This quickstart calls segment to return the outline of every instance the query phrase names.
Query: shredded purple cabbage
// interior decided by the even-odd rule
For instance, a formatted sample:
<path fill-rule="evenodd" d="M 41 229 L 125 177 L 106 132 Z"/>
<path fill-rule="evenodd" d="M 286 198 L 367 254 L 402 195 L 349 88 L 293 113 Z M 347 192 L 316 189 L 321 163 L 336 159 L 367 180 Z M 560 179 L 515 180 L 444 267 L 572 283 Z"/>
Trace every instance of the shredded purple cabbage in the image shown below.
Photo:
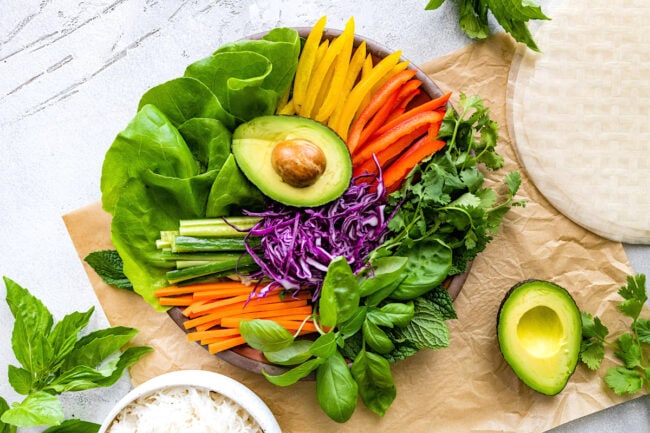
<path fill-rule="evenodd" d="M 355 273 L 364 268 L 368 254 L 382 244 L 387 230 L 388 218 L 384 214 L 386 203 L 386 192 L 381 177 L 365 175 L 353 179 L 348 189 L 336 200 L 320 207 L 299 209 L 274 202 L 265 212 L 246 212 L 247 215 L 258 216 L 263 219 L 250 230 L 245 239 L 247 251 L 259 265 L 260 271 L 249 277 L 272 280 L 256 295 L 260 296 L 279 285 L 290 291 L 296 292 L 302 289 L 311 289 L 317 299 L 329 264 L 335 257 L 344 256 Z M 253 246 L 249 241 L 252 236 L 261 238 L 260 245 Z"/>

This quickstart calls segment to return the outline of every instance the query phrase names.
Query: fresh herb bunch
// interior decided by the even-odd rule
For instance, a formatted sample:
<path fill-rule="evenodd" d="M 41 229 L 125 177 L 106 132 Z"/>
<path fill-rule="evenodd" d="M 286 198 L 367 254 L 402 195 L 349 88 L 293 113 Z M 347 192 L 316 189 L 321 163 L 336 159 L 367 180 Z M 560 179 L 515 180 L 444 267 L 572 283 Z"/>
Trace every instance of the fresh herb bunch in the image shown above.
<path fill-rule="evenodd" d="M 525 43 L 529 48 L 535 51 L 540 51 L 535 42 L 527 26 L 528 20 L 545 20 L 549 19 L 542 11 L 540 6 L 536 5 L 532 0 L 507 0 L 503 1 L 491 0 L 455 0 L 459 10 L 459 24 L 461 28 L 471 39 L 485 39 L 490 33 L 488 17 L 489 10 L 505 31 L 512 35 L 516 41 Z M 424 10 L 434 10 L 440 7 L 446 0 L 430 0 Z"/>
<path fill-rule="evenodd" d="M 93 331 L 79 338 L 79 334 L 88 324 L 94 310 L 91 306 L 86 312 L 73 312 L 55 323 L 52 315 L 44 304 L 25 289 L 5 276 L 4 281 L 7 289 L 6 300 L 15 320 L 12 335 L 12 346 L 14 354 L 21 367 L 8 365 L 8 382 L 17 393 L 26 396 L 21 402 L 16 402 L 10 407 L 4 399 L 0 397 L 0 433 L 16 432 L 17 427 L 54 426 L 46 431 L 50 433 L 70 431 L 81 432 L 96 431 L 97 424 L 76 420 L 64 421 L 63 407 L 56 396 L 63 393 L 111 386 L 120 378 L 126 369 L 152 350 L 148 347 L 134 346 L 119 352 L 135 335 L 137 330 L 125 327 L 115 327 Z"/>
<path fill-rule="evenodd" d="M 618 293 L 624 300 L 616 307 L 625 316 L 632 319 L 629 332 L 624 333 L 611 342 L 607 340 L 609 331 L 599 318 L 588 313 L 582 311 L 583 335 L 580 357 L 581 361 L 591 370 L 598 370 L 604 358 L 606 346 L 614 349 L 614 355 L 624 364 L 614 367 L 609 367 L 603 380 L 617 395 L 628 394 L 634 394 L 644 389 L 650 393 L 650 319 L 640 317 L 644 305 L 648 300 L 644 274 L 627 277 L 627 285 L 620 288 Z"/>

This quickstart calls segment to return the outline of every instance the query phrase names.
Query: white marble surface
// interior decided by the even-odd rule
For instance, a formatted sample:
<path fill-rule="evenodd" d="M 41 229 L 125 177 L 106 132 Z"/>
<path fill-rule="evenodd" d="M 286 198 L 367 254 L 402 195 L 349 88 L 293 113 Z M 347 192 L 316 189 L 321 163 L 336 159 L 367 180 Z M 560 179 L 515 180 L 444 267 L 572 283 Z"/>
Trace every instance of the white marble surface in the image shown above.
<path fill-rule="evenodd" d="M 401 50 L 412 62 L 421 63 L 456 50 L 470 42 L 457 26 L 457 11 L 450 1 L 437 11 L 424 11 L 427 0 L 380 1 L 366 0 L 265 0 L 192 0 L 0 0 L 0 204 L 0 274 L 16 281 L 41 298 L 57 318 L 71 311 L 97 307 L 89 329 L 108 326 L 60 217 L 99 198 L 99 175 L 104 154 L 116 134 L 133 115 L 140 95 L 153 85 L 181 75 L 186 65 L 211 53 L 219 44 L 277 26 L 301 26 L 313 24 L 321 15 L 328 15 L 328 26 L 341 28 L 350 15 L 355 17 L 358 33 Z M 89 391 L 62 397 L 67 416 L 100 422 L 109 409 L 130 387 L 127 377 L 108 390 Z M 19 399 L 5 380 L 7 365 L 15 362 L 10 349 L 10 337 L 13 321 L 5 302 L 0 302 L 0 394 L 11 402 Z M 648 399 L 638 399 L 631 410 L 621 412 L 630 423 L 625 424 L 627 433 L 647 432 Z M 626 246 L 634 270 L 650 274 L 650 255 L 647 247 Z M 611 417 L 600 417 L 595 424 L 568 425 L 564 431 L 612 431 Z M 538 1 L 545 8 L 553 2 Z M 641 416 L 636 407 L 645 408 Z"/>

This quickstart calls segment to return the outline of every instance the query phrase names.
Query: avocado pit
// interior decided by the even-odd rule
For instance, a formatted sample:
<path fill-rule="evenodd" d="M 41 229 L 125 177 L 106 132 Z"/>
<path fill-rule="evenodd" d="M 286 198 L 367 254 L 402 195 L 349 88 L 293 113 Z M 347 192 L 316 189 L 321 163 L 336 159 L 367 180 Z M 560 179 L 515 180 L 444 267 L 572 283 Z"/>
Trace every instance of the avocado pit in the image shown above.
<path fill-rule="evenodd" d="M 271 162 L 274 170 L 282 179 L 286 183 L 294 187 L 301 188 L 307 187 L 314 184 L 321 176 L 325 171 L 327 164 L 326 156 L 319 146 L 310 141 L 303 139 L 289 139 L 278 142 L 274 147 L 271 154 Z"/>

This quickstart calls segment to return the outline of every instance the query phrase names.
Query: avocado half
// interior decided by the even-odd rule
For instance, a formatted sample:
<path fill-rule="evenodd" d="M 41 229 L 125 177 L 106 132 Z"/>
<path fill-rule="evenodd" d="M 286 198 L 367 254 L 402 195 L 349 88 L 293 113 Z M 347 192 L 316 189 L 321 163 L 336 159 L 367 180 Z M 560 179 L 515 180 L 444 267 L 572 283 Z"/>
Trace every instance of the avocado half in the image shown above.
<path fill-rule="evenodd" d="M 295 116 L 270 115 L 255 118 L 237 127 L 233 134 L 231 150 L 239 167 L 246 177 L 264 194 L 274 200 L 287 205 L 299 207 L 312 207 L 327 203 L 339 197 L 349 186 L 352 174 L 352 166 L 350 154 L 346 143 L 330 128 L 314 120 Z"/>
<path fill-rule="evenodd" d="M 504 297 L 498 313 L 497 330 L 499 346 L 505 360 L 520 379 L 533 390 L 548 395 L 554 395 L 563 390 L 574 372 L 578 362 L 582 335 L 582 324 L 580 312 L 574 300 L 567 290 L 560 286 L 551 282 L 540 280 L 527 280 L 514 285 Z"/>

